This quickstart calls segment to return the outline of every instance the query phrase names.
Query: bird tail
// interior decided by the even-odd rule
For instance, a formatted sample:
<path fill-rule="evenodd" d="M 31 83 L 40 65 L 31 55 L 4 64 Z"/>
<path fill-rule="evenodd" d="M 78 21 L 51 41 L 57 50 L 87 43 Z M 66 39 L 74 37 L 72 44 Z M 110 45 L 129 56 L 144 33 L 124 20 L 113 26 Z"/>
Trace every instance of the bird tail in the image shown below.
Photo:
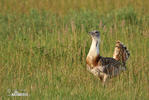
<path fill-rule="evenodd" d="M 118 40 L 116 43 L 114 51 L 113 58 L 117 60 L 122 62 L 125 67 L 126 62 L 128 59 L 130 55 L 130 54 L 127 48 L 123 43 Z"/>

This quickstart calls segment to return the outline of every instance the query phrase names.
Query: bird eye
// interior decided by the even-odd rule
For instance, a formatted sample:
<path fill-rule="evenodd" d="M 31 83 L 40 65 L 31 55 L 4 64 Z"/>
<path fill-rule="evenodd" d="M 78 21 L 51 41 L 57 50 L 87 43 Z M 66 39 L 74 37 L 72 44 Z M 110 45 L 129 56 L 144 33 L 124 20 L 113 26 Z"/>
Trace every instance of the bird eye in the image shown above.
<path fill-rule="evenodd" d="M 97 32 L 94 34 L 97 36 L 99 36 L 99 33 Z"/>

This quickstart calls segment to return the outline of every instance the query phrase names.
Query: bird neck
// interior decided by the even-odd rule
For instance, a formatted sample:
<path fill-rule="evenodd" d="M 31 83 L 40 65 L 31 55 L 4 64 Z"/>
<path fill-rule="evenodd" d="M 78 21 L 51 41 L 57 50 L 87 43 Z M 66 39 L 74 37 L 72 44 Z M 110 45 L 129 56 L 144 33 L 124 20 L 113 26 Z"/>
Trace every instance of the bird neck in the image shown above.
<path fill-rule="evenodd" d="M 90 57 L 97 57 L 99 54 L 99 42 L 101 41 L 93 39 L 92 42 L 88 55 Z"/>

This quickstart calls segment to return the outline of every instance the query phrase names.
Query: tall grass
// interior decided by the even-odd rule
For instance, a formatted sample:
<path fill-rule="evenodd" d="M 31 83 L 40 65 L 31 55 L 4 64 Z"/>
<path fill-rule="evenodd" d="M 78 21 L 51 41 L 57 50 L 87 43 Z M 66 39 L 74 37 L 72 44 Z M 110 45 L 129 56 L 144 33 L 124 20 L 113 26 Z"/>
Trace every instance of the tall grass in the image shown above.
<path fill-rule="evenodd" d="M 5 13 L 0 15 L 0 59 L 0 85 L 0 95 L 1 99 L 62 99 L 100 99 L 107 100 L 111 99 L 132 100 L 140 99 L 147 100 L 149 97 L 148 90 L 149 92 L 149 72 L 148 74 L 149 66 L 148 68 L 149 60 L 149 32 L 149 21 L 148 16 L 141 16 L 139 12 L 138 14 L 135 9 L 131 7 L 125 7 L 118 10 L 113 10 L 105 14 L 100 14 L 99 11 L 83 10 L 78 11 L 74 10 L 69 11 L 66 15 L 62 16 L 58 16 L 57 14 L 44 11 L 39 11 L 35 9 L 28 12 L 28 14 L 12 13 Z M 85 61 L 86 56 L 88 52 L 90 46 L 91 40 L 87 32 L 92 31 L 90 30 L 96 29 L 101 31 L 101 37 L 100 52 L 102 56 L 107 56 L 112 57 L 115 43 L 116 39 L 122 41 L 129 49 L 131 55 L 127 63 L 127 71 L 123 73 L 119 76 L 112 79 L 107 83 L 106 87 L 103 87 L 100 81 L 86 70 Z M 24 90 L 30 95 L 27 97 L 9 97 L 8 95 L 15 90 Z M 2 6 L 6 9 L 10 8 L 7 6 L 12 4 L 11 2 L 6 5 Z M 28 3 L 28 7 L 32 4 Z M 100 2 L 96 1 L 97 5 Z M 82 6 L 81 3 L 77 6 Z M 54 3 L 57 5 L 60 3 Z M 11 9 L 11 5 L 10 10 L 15 9 L 16 8 Z M 91 2 L 89 0 L 88 4 Z M 4 3 L 7 1 L 3 1 Z"/>

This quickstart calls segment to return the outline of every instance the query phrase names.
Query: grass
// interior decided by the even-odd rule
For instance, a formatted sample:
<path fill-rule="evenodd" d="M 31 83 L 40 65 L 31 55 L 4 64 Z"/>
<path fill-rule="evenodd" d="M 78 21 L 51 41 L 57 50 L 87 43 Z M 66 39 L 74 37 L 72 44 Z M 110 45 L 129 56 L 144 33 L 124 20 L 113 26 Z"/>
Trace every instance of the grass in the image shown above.
<path fill-rule="evenodd" d="M 11 9 L 11 5 L 8 10 L 8 5 L 17 4 L 17 2 L 9 3 L 5 3 L 7 1 L 3 1 L 4 3 L 5 12 L 1 11 L 0 16 L 0 79 L 0 99 L 29 99 L 33 100 L 50 99 L 83 99 L 91 100 L 89 99 L 116 100 L 141 100 L 139 99 L 147 100 L 149 97 L 149 74 L 148 70 L 149 58 L 149 19 L 148 15 L 141 15 L 141 13 L 145 13 L 147 9 L 142 12 L 136 11 L 137 7 L 126 7 L 112 10 L 112 7 L 108 8 L 108 6 L 104 7 L 105 10 L 101 13 L 99 13 L 101 7 L 97 10 L 80 9 L 78 10 L 71 10 L 67 12 L 64 9 L 57 12 L 56 8 L 51 7 L 51 9 L 56 9 L 52 12 L 46 10 L 33 9 L 29 9 L 32 3 L 26 2 L 29 4 L 24 13 L 18 13 L 24 11 L 8 12 L 16 8 Z M 109 81 L 106 87 L 103 87 L 100 81 L 86 70 L 85 61 L 91 42 L 88 32 L 95 29 L 100 30 L 101 32 L 101 38 L 100 51 L 101 55 L 112 57 L 116 39 L 122 41 L 128 48 L 131 54 L 131 55 L 127 63 L 127 71 Z M 8 97 L 9 94 L 16 90 L 20 91 L 23 90 L 30 95 L 27 97 Z M 77 6 L 80 7 L 86 7 L 84 3 Z M 59 9 L 64 6 L 59 7 L 55 6 Z M 62 16 L 58 16 L 64 13 L 66 13 Z M 91 5 L 93 5 L 93 2 L 90 1 Z M 57 6 L 59 3 L 55 3 Z M 110 5 L 114 7 L 114 4 Z M 18 8 L 22 6 L 19 5 Z"/>

